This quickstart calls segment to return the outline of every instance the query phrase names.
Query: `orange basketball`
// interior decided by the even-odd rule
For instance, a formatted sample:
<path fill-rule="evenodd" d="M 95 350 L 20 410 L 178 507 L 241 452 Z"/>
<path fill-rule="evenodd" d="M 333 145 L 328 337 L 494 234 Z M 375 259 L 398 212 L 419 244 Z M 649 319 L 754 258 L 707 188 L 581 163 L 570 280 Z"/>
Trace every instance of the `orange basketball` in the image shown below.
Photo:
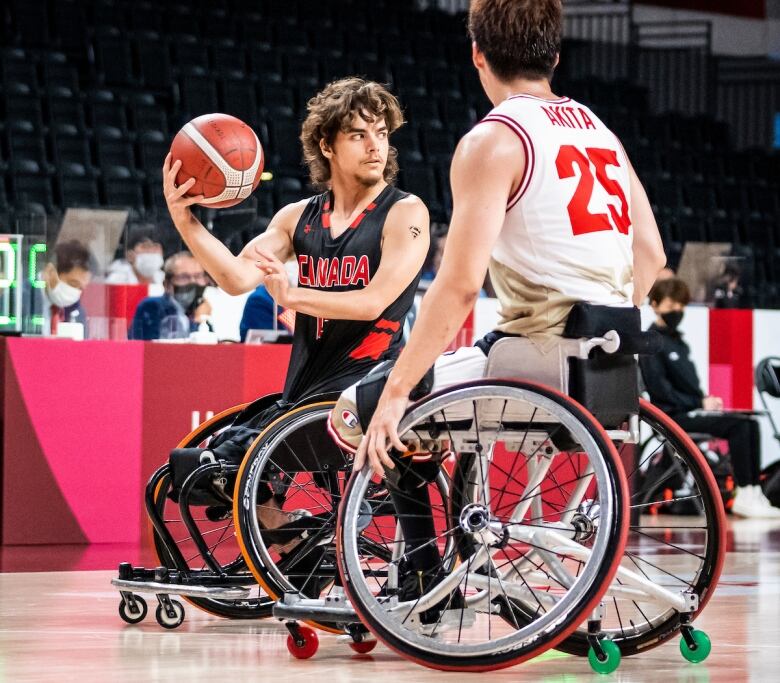
<path fill-rule="evenodd" d="M 176 134 L 171 147 L 172 163 L 180 159 L 182 165 L 175 180 L 179 186 L 192 177 L 196 178 L 196 183 L 188 190 L 187 196 L 204 195 L 205 199 L 200 205 L 216 208 L 230 207 L 238 204 L 249 196 L 259 184 L 264 165 L 264 154 L 258 138 L 250 126 L 230 115 L 217 113 L 199 116 L 188 123 Z"/>

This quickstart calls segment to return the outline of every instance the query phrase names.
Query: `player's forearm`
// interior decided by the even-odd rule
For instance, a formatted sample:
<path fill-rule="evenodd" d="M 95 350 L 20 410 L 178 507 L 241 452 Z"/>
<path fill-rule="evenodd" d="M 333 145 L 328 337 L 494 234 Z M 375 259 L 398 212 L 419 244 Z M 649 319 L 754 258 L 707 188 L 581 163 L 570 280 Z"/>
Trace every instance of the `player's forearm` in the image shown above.
<path fill-rule="evenodd" d="M 262 278 L 262 274 L 247 260 L 234 256 L 227 247 L 223 244 L 202 225 L 195 217 L 177 221 L 176 226 L 179 232 L 190 251 L 203 268 L 208 272 L 222 290 L 232 295 L 240 294 L 253 289 Z"/>
<path fill-rule="evenodd" d="M 400 355 L 388 380 L 387 389 L 394 396 L 407 396 L 453 339 L 471 310 L 479 294 L 479 290 L 460 283 L 449 282 L 439 277 L 433 283 L 422 301 L 408 344 Z"/>
<path fill-rule="evenodd" d="M 379 297 L 365 289 L 346 292 L 328 292 L 300 287 L 288 289 L 287 299 L 282 303 L 287 307 L 299 312 L 325 319 L 352 320 L 374 320 L 380 316 L 390 302 L 384 303 Z"/>
<path fill-rule="evenodd" d="M 651 289 L 659 273 L 666 264 L 666 257 L 660 241 L 652 241 L 648 243 L 634 242 L 634 261 L 633 280 L 634 286 L 633 303 L 637 306 L 641 306 Z"/>

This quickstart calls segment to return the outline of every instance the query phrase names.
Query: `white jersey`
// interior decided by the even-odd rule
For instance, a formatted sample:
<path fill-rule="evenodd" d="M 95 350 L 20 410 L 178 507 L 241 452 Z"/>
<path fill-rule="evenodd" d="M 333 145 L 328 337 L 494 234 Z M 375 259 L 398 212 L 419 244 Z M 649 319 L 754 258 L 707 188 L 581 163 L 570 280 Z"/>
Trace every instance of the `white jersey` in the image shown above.
<path fill-rule="evenodd" d="M 500 103 L 483 120 L 503 123 L 517 135 L 525 149 L 526 167 L 520 184 L 508 201 L 505 221 L 492 254 L 491 274 L 502 304 L 504 323 L 511 323 L 511 309 L 521 305 L 520 301 L 504 301 L 531 287 L 552 291 L 561 300 L 610 305 L 630 305 L 633 293 L 633 265 L 628 160 L 616 137 L 590 109 L 568 98 L 546 100 L 528 95 L 516 95 Z M 507 280 L 517 275 L 516 282 L 495 282 L 496 278 Z"/>

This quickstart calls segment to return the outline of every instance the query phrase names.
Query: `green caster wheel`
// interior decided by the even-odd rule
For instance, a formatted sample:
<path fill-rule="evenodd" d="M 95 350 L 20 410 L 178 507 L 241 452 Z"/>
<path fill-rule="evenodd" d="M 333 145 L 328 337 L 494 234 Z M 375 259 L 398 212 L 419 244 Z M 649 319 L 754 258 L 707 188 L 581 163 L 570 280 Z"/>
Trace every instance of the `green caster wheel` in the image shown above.
<path fill-rule="evenodd" d="M 700 630 L 692 629 L 690 634 L 696 644 L 694 648 L 689 646 L 684 637 L 680 639 L 680 651 L 683 657 L 690 662 L 695 663 L 699 663 L 705 660 L 709 656 L 712 647 L 710 639 L 706 633 Z"/>
<path fill-rule="evenodd" d="M 593 647 L 590 647 L 588 651 L 588 659 L 592 669 L 597 673 L 602 674 L 608 674 L 614 672 L 619 666 L 621 658 L 620 648 L 611 640 L 605 639 L 600 641 L 600 645 L 604 652 L 604 659 L 599 659 Z"/>

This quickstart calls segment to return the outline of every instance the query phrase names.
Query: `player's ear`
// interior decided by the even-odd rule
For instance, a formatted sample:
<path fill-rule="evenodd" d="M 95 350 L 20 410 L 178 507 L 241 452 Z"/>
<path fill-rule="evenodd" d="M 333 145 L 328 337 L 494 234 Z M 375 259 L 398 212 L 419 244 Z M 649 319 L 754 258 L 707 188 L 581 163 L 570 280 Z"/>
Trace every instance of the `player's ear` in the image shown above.
<path fill-rule="evenodd" d="M 557 68 L 559 64 L 560 58 L 560 53 L 557 53 L 556 55 L 555 62 L 553 66 L 553 69 Z"/>
<path fill-rule="evenodd" d="M 475 41 L 472 41 L 472 61 L 474 65 L 477 69 L 483 69 L 485 65 L 485 58 L 483 53 L 479 49 Z"/>
<path fill-rule="evenodd" d="M 324 138 L 320 140 L 319 145 L 322 153 L 324 157 L 329 159 L 333 155 L 332 148 L 328 144 Z"/>

